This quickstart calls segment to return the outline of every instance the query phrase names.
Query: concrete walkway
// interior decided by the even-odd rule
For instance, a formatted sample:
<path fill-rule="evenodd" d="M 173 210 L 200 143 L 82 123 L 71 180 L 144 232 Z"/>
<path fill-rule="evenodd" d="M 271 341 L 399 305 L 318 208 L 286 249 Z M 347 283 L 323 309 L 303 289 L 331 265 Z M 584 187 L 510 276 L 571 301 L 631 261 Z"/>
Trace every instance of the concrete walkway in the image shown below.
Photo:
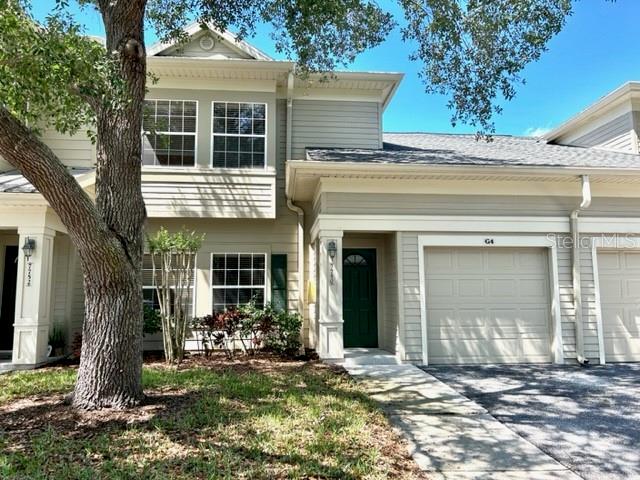
<path fill-rule="evenodd" d="M 411 455 L 422 469 L 429 472 L 433 478 L 446 479 L 488 479 L 575 480 L 581 478 L 509 429 L 493 417 L 482 407 L 457 392 L 431 375 L 412 365 L 399 365 L 394 356 L 380 350 L 364 349 L 349 349 L 343 365 L 352 376 L 363 381 L 372 398 L 379 402 L 395 426 L 401 430 L 409 442 Z"/>

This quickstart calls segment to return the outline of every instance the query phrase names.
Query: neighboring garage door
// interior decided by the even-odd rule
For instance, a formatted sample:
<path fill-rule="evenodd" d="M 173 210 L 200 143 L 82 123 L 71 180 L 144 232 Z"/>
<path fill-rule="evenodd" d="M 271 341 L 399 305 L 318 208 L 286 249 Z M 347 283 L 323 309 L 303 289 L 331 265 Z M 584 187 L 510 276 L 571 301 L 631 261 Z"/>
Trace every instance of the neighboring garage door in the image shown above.
<path fill-rule="evenodd" d="M 440 248 L 426 247 L 425 254 L 428 349 L 429 362 L 435 364 L 468 363 L 534 363 L 551 361 L 549 281 L 547 251 L 543 248 Z"/>
<path fill-rule="evenodd" d="M 619 251 L 597 251 L 599 277 L 605 354 L 605 360 L 609 362 L 640 361 L 640 252 L 625 250 Z"/>

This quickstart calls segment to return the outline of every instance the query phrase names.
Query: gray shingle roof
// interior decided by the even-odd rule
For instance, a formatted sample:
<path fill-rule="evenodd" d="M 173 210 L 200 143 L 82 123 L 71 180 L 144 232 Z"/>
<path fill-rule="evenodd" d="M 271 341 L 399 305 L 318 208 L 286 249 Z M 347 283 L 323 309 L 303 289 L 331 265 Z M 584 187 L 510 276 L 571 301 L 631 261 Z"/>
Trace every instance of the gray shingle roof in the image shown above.
<path fill-rule="evenodd" d="M 33 185 L 17 170 L 14 170 L 0 173 L 0 193 L 36 193 L 37 191 Z M 76 178 L 94 170 L 90 168 L 70 168 L 69 171 Z"/>
<path fill-rule="evenodd" d="M 354 149 L 325 149 L 307 148 L 307 160 L 319 161 L 381 163 L 386 164 L 484 166 L 525 166 L 623 169 L 640 168 L 640 155 L 599 149 L 548 144 L 544 139 L 528 137 L 506 136 L 496 135 L 491 142 L 476 139 L 475 135 L 420 133 L 384 133 L 384 147 L 380 150 Z"/>

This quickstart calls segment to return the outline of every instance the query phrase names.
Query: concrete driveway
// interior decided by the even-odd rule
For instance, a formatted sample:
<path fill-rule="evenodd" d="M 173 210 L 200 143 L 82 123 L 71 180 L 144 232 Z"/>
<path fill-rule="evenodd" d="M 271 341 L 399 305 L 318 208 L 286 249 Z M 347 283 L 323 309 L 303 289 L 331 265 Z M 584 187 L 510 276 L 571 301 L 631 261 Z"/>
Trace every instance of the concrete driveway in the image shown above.
<path fill-rule="evenodd" d="M 574 366 L 472 366 L 422 367 L 429 373 L 488 410 L 491 415 L 569 469 L 586 479 L 619 479 L 640 478 L 640 364 L 613 364 L 586 368 Z"/>

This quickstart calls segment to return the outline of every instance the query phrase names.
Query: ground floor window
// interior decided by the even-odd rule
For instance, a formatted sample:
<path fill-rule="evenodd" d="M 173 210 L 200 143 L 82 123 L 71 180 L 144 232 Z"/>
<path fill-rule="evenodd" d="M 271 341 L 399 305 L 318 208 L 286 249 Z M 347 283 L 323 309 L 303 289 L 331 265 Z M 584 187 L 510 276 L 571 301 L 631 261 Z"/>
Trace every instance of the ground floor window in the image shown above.
<path fill-rule="evenodd" d="M 266 278 L 266 254 L 260 253 L 229 253 L 219 254 L 213 253 L 212 258 L 212 282 L 213 310 L 217 312 L 222 311 L 232 306 L 246 305 L 253 300 L 258 306 L 263 306 L 265 302 Z"/>
<path fill-rule="evenodd" d="M 153 271 L 151 255 L 145 254 L 143 258 L 142 278 L 143 284 L 143 303 L 151 307 L 156 311 L 160 311 L 160 307 L 157 293 L 153 275 Z M 187 317 L 192 316 L 194 299 L 195 270 L 192 276 L 191 283 L 188 294 L 187 311 Z M 171 304 L 173 304 L 175 296 L 175 288 L 170 291 Z"/>

